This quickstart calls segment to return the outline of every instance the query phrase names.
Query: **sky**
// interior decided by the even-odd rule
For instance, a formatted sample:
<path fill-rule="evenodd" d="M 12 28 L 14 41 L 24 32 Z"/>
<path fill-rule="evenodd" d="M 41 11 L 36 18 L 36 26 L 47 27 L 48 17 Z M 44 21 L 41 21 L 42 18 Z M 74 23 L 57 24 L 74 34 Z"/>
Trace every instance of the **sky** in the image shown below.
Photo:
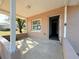
<path fill-rule="evenodd" d="M 3 14 L 0 14 L 0 23 L 9 23 L 8 20 L 8 16 Z"/>

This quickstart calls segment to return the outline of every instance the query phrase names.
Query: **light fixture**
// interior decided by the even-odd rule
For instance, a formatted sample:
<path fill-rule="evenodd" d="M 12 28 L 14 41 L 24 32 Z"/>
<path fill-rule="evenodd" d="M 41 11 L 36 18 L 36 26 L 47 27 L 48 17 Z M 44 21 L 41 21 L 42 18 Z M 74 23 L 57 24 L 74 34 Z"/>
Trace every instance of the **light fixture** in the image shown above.
<path fill-rule="evenodd" d="M 25 8 L 30 9 L 31 7 L 31 5 L 30 0 L 24 0 L 25 2 Z"/>
<path fill-rule="evenodd" d="M 31 4 L 30 6 L 29 4 L 25 6 L 28 10 L 29 9 L 31 8 Z"/>

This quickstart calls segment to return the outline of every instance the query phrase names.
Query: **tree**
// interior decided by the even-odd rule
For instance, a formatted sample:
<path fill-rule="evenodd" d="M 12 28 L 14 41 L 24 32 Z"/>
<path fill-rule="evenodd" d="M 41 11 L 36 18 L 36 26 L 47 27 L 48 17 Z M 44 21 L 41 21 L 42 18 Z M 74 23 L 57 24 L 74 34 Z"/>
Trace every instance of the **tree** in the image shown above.
<path fill-rule="evenodd" d="M 22 34 L 22 30 L 25 25 L 24 26 L 25 20 L 18 18 L 16 19 L 18 26 L 20 34 L 21 32 Z"/>

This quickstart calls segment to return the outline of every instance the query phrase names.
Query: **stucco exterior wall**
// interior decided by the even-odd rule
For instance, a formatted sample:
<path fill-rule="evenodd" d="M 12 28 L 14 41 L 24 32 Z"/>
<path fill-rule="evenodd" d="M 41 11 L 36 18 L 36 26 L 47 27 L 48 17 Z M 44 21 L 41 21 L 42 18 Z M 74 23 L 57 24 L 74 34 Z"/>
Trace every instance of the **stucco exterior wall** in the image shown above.
<path fill-rule="evenodd" d="M 32 16 L 27 18 L 28 19 L 27 23 L 28 21 L 28 34 L 30 37 L 34 37 L 40 39 L 48 39 L 49 37 L 49 17 L 53 16 L 60 15 L 59 24 L 59 36 L 60 40 L 63 39 L 63 31 L 64 23 L 63 25 L 64 21 L 64 8 L 62 7 L 60 8 L 59 8 L 52 10 L 42 13 L 41 13 L 37 15 Z M 41 18 L 39 19 L 41 19 L 41 32 L 32 32 L 32 20 L 37 19 Z"/>
<path fill-rule="evenodd" d="M 78 54 L 79 52 L 79 6 L 72 6 L 68 7 L 68 14 L 67 27 L 67 39 L 69 39 L 73 47 Z"/>
<path fill-rule="evenodd" d="M 79 57 L 76 53 L 68 39 L 64 39 L 63 42 L 63 53 L 64 59 L 79 59 Z"/>

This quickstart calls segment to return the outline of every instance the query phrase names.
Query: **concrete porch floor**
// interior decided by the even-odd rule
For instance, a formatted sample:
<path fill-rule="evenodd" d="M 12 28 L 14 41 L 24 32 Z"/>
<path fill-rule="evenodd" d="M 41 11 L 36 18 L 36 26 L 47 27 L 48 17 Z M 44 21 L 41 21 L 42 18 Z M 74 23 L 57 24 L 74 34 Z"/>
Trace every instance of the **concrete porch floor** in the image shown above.
<path fill-rule="evenodd" d="M 63 52 L 62 47 L 59 42 L 59 41 L 52 40 L 48 40 L 42 39 L 44 40 L 40 39 L 42 40 L 38 39 L 35 39 L 27 38 L 23 40 L 21 40 L 16 42 L 17 47 L 20 52 L 21 56 L 20 54 L 20 59 L 63 59 Z M 18 56 L 17 55 L 17 57 L 18 57 Z"/>

